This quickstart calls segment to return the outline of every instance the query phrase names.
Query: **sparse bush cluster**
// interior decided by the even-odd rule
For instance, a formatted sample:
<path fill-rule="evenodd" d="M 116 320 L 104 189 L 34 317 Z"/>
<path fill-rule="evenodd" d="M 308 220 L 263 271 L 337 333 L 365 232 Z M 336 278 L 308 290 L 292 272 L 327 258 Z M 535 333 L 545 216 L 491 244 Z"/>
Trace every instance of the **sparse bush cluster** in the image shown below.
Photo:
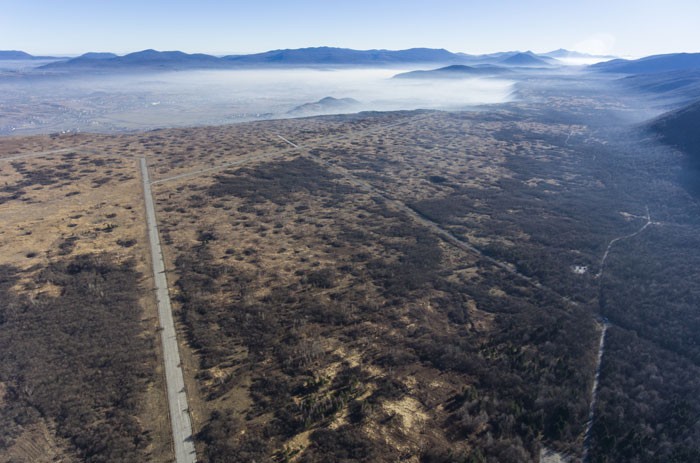
<path fill-rule="evenodd" d="M 207 189 L 207 193 L 214 198 L 233 196 L 243 198 L 252 203 L 264 201 L 271 201 L 277 204 L 287 204 L 294 201 L 294 194 L 299 192 L 314 195 L 321 191 L 328 193 L 337 200 L 342 200 L 342 195 L 351 192 L 350 188 L 333 181 L 337 177 L 332 175 L 315 163 L 303 158 L 297 158 L 291 161 L 265 165 L 265 169 L 252 169 L 244 168 L 234 172 L 226 173 L 217 177 L 217 182 Z"/>
<path fill-rule="evenodd" d="M 422 459 L 455 457 L 471 461 L 526 461 L 538 454 L 540 438 L 571 452 L 586 419 L 596 334 L 593 322 L 585 309 L 569 310 L 560 302 L 485 262 L 478 262 L 480 277 L 470 282 L 452 279 L 439 240 L 404 214 L 387 206 L 382 198 L 376 198 L 356 213 L 357 221 L 322 229 L 320 250 L 336 257 L 335 265 L 307 263 L 294 273 L 296 280 L 272 283 L 261 297 L 255 296 L 267 257 L 260 251 L 231 250 L 223 254 L 248 257 L 244 265 L 231 260 L 217 261 L 210 246 L 195 245 L 181 248 L 176 261 L 181 312 L 190 342 L 200 355 L 202 371 L 221 367 L 231 372 L 221 379 L 204 373 L 198 379 L 208 400 L 226 398 L 249 377 L 252 405 L 245 414 L 224 413 L 211 415 L 199 437 L 207 461 L 223 461 L 227 452 L 283 461 L 296 450 L 281 448 L 283 441 L 310 429 L 311 445 L 300 455 L 301 461 L 391 461 L 405 457 L 379 436 L 368 435 L 363 426 L 374 425 L 398 440 L 405 439 L 402 418 L 384 406 L 420 394 L 406 385 L 407 371 L 423 370 L 424 379 L 441 377 L 460 378 L 456 391 L 471 383 L 469 391 L 439 398 L 446 409 L 442 418 L 430 415 L 431 425 L 460 443 L 451 454 L 445 443 L 436 444 Z M 273 225 L 276 218 L 257 211 L 267 202 L 288 205 L 298 192 L 298 205 L 305 206 L 304 194 L 324 198 L 338 194 L 334 208 L 348 207 L 330 175 L 309 160 L 278 168 L 273 164 L 221 175 L 207 192 L 225 200 L 228 194 L 245 200 L 237 208 Z M 366 367 L 348 365 L 328 347 L 327 339 L 341 339 L 344 346 L 362 351 L 362 363 L 381 368 L 384 374 L 374 377 Z M 494 316 L 494 326 L 487 337 L 474 330 L 468 301 L 477 301 L 478 309 Z M 199 238 L 216 236 L 216 245 L 227 249 L 226 237 L 208 229 L 200 229 Z M 330 422 L 347 413 L 348 422 L 334 430 L 327 429 Z M 371 253 L 359 249 L 369 242 L 379 251 Z M 253 456 L 251 444 L 265 440 Z M 372 289 L 372 297 L 357 288 L 361 286 Z M 328 378 L 321 372 L 337 364 Z M 504 295 L 493 294 L 493 286 L 501 287 Z M 421 309 L 427 301 L 432 308 L 431 313 Z M 301 215 L 307 213 L 306 206 L 295 210 Z M 296 174 L 304 168 L 314 175 Z M 245 429 L 245 438 L 236 430 Z"/>
<path fill-rule="evenodd" d="M 0 447 L 7 447 L 23 430 L 42 419 L 55 424 L 57 434 L 68 441 L 81 461 L 92 462 L 123 461 L 146 461 L 150 438 L 136 418 L 143 400 L 142 394 L 154 379 L 155 361 L 153 339 L 143 335 L 139 302 L 139 275 L 130 263 L 114 263 L 108 255 L 84 255 L 53 263 L 38 274 L 37 285 L 51 283 L 61 289 L 59 297 L 44 295 L 31 299 L 14 294 L 11 288 L 18 276 L 18 270 L 8 267 L 0 267 L 0 291 L 3 303 L 0 307 L 0 380 L 7 388 L 9 395 L 0 409 L 3 425 L 0 431 Z"/>

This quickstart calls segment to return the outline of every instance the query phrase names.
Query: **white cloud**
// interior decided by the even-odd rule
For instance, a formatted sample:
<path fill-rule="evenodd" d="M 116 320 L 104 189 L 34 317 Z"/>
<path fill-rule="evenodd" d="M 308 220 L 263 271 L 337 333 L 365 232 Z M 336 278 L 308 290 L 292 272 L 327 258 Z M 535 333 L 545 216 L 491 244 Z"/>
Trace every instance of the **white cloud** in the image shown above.
<path fill-rule="evenodd" d="M 556 58 L 560 61 L 565 65 L 578 66 L 591 65 L 610 60 L 610 58 L 604 57 L 605 55 L 597 55 L 599 56 L 587 57 L 576 57 L 560 58 Z"/>
<path fill-rule="evenodd" d="M 580 52 L 600 56 L 613 54 L 616 41 L 616 37 L 608 33 L 598 33 L 588 37 L 574 45 L 573 49 Z"/>

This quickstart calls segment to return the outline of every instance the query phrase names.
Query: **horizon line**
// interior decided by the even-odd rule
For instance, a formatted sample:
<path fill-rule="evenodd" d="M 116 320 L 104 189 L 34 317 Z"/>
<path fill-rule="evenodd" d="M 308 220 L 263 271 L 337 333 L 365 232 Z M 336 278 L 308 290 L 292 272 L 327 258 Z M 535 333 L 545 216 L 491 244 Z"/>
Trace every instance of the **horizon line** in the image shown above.
<path fill-rule="evenodd" d="M 444 47 L 435 48 L 433 47 L 418 47 L 398 48 L 394 49 L 390 48 L 370 48 L 364 49 L 339 46 L 321 45 L 292 48 L 272 48 L 261 51 L 249 52 L 226 52 L 222 53 L 195 51 L 185 51 L 181 49 L 159 49 L 150 47 L 129 51 L 105 51 L 89 50 L 82 52 L 61 52 L 35 53 L 22 48 L 4 49 L 0 51 L 10 51 L 23 52 L 35 57 L 76 58 L 88 53 L 113 53 L 119 57 L 150 50 L 162 53 L 167 52 L 180 52 L 191 55 L 194 54 L 202 54 L 217 57 L 253 55 L 277 51 L 295 50 L 316 49 L 324 48 L 360 51 L 387 51 L 394 52 L 419 49 L 436 50 L 443 50 L 455 54 L 463 54 L 471 56 L 481 56 L 499 53 L 526 53 L 530 52 L 536 54 L 541 55 L 561 50 L 588 55 L 592 57 L 609 57 L 633 59 L 641 57 L 666 54 L 687 53 L 695 53 L 693 52 L 678 51 L 663 53 L 656 53 L 652 55 L 640 55 L 640 56 L 608 54 L 594 54 L 567 48 L 560 47 L 546 51 L 523 50 L 517 49 L 493 51 L 480 53 L 460 51 L 454 51 Z"/>

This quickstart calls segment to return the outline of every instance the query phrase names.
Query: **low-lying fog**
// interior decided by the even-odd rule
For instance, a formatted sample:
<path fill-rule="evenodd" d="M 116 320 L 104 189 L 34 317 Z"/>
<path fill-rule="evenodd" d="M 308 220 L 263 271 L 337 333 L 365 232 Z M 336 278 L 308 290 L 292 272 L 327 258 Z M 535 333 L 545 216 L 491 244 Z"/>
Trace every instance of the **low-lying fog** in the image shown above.
<path fill-rule="evenodd" d="M 258 70 L 157 72 L 134 75 L 38 75 L 34 73 L 4 73 L 0 78 L 0 134 L 17 133 L 43 133 L 67 130 L 98 131 L 116 131 L 187 125 L 217 124 L 260 119 L 357 112 L 367 110 L 442 109 L 464 109 L 475 105 L 507 102 L 512 95 L 514 81 L 480 78 L 460 80 L 420 81 L 390 78 L 405 70 L 390 69 L 306 70 Z M 326 97 L 355 99 L 357 103 L 349 102 L 310 106 L 294 111 L 301 105 L 316 102 Z"/>

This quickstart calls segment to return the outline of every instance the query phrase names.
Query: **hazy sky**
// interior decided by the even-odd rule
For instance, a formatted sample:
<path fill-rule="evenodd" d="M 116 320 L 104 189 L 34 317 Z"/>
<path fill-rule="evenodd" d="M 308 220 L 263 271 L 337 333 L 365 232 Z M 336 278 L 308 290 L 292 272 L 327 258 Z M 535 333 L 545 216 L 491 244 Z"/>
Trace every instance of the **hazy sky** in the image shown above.
<path fill-rule="evenodd" d="M 591 0 L 572 2 L 564 0 L 371 0 L 245 0 L 0 0 L 0 49 L 19 49 L 35 54 L 79 54 L 89 51 L 112 51 L 120 54 L 149 48 L 218 54 L 247 53 L 276 49 L 326 45 L 362 49 L 378 48 L 399 49 L 414 47 L 446 48 L 452 51 L 479 53 L 519 49 L 543 52 L 562 47 L 587 52 L 635 56 L 681 51 L 700 52 L 700 0 Z"/>

